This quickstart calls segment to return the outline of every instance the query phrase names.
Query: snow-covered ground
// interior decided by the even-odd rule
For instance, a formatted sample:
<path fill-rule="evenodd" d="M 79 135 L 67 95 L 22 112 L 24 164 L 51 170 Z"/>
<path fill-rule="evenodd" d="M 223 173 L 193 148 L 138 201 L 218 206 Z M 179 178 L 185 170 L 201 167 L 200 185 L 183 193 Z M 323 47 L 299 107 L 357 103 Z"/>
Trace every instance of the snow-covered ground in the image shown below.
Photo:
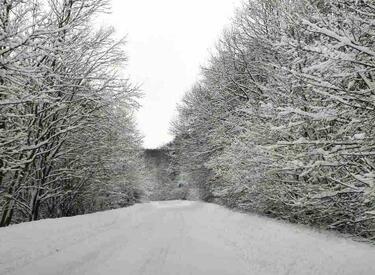
<path fill-rule="evenodd" d="M 131 275 L 144 274 L 156 275 L 201 274 L 210 275 L 231 274 L 235 275 L 246 274 L 325 274 L 329 275 L 338 274 L 375 274 L 375 247 L 355 242 L 327 233 L 318 233 L 305 228 L 251 215 L 236 213 L 216 205 L 198 202 L 173 201 L 140 204 L 132 207 L 70 218 L 53 219 L 21 224 L 0 229 L 0 274 L 101 274 L 105 275 L 116 274 L 127 274 Z"/>

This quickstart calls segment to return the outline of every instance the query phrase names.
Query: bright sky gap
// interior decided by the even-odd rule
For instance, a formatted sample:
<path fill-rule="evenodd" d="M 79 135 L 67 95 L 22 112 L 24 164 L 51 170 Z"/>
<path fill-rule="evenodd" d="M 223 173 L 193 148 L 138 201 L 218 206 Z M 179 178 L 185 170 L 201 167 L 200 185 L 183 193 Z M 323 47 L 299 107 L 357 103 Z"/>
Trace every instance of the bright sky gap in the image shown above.
<path fill-rule="evenodd" d="M 192 86 L 199 76 L 200 68 L 209 59 L 209 52 L 214 47 L 224 28 L 230 24 L 230 19 L 234 15 L 236 7 L 240 6 L 242 0 L 194 0 L 186 1 L 164 0 L 157 1 L 149 0 L 111 0 L 112 13 L 97 21 L 99 25 L 113 25 L 119 37 L 127 37 L 126 51 L 129 58 L 129 62 L 126 72 L 134 83 L 140 84 L 145 97 L 140 102 L 142 106 L 136 116 L 139 129 L 144 137 L 144 148 L 156 148 L 174 139 L 169 132 L 170 123 L 176 115 L 176 107 L 186 91 Z"/>

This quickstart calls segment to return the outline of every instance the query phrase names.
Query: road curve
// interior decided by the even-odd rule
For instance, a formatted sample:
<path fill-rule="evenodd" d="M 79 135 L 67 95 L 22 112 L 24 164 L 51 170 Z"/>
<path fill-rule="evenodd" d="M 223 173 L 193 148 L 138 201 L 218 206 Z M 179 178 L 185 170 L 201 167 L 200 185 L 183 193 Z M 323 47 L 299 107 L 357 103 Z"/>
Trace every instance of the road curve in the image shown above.
<path fill-rule="evenodd" d="M 178 275 L 195 274 L 213 275 L 288 274 L 357 274 L 375 274 L 375 247 L 359 243 L 328 233 L 319 233 L 303 227 L 292 225 L 253 215 L 237 213 L 216 205 L 199 202 L 178 201 L 146 203 L 127 208 L 68 218 L 44 220 L 12 226 L 0 229 L 0 274 L 81 274 Z"/>

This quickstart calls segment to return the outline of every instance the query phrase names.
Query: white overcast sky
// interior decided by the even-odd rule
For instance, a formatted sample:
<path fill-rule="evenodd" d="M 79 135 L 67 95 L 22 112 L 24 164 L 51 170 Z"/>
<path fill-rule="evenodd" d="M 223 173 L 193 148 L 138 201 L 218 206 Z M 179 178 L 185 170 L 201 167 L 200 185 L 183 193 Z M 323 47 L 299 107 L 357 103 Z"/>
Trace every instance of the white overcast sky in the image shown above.
<path fill-rule="evenodd" d="M 144 136 L 144 148 L 155 148 L 171 141 L 173 137 L 169 133 L 170 123 L 177 113 L 176 108 L 177 104 L 198 78 L 201 66 L 206 62 L 209 56 L 209 50 L 213 48 L 217 40 L 235 12 L 235 8 L 240 6 L 241 0 L 111 0 L 112 8 L 112 13 L 99 21 L 101 25 L 110 25 L 114 26 L 119 36 L 127 36 L 126 52 L 129 58 L 126 74 L 130 76 L 133 83 L 140 83 L 144 96 L 141 102 L 142 106 L 137 115 L 138 128 Z"/>

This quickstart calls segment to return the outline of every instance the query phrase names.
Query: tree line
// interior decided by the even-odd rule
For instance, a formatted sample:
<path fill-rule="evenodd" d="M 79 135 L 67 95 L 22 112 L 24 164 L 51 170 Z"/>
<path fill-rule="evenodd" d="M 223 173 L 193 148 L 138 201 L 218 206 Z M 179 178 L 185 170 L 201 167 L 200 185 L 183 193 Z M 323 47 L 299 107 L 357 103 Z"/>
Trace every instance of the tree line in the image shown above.
<path fill-rule="evenodd" d="M 174 143 L 181 173 L 188 177 L 189 182 L 197 184 L 202 199 L 299 223 L 336 230 L 375 240 L 375 22 L 375 5 L 373 1 L 361 0 L 253 0 L 245 2 L 219 41 L 208 65 L 202 69 L 201 78 L 186 95 L 179 107 L 179 115 L 172 125 L 176 138 Z"/>
<path fill-rule="evenodd" d="M 146 200 L 156 201 L 173 200 L 179 200 L 194 199 L 191 195 L 190 187 L 180 173 L 180 168 L 178 165 L 173 142 L 171 142 L 156 149 L 145 149 L 142 154 L 144 161 L 142 182 L 143 198 Z"/>
<path fill-rule="evenodd" d="M 127 59 L 123 51 L 124 41 L 115 39 L 113 28 L 92 28 L 94 18 L 109 10 L 108 2 L 101 0 L 1 0 L 0 7 L 0 227 L 11 223 L 51 217 L 67 216 L 128 205 L 138 200 L 140 193 L 136 184 L 139 179 L 139 151 L 141 140 L 134 123 L 133 114 L 138 105 L 139 90 L 130 81 L 122 77 L 121 72 Z"/>

